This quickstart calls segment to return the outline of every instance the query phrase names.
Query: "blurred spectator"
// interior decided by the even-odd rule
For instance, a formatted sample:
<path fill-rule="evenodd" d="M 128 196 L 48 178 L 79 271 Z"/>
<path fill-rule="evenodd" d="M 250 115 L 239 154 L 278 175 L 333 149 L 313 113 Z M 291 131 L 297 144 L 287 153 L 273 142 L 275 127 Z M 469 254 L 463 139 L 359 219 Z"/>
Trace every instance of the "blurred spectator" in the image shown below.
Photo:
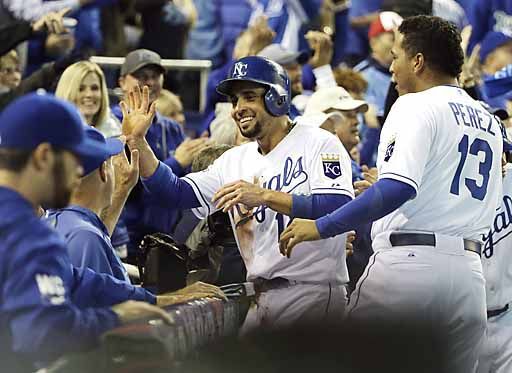
<path fill-rule="evenodd" d="M 371 24 L 369 28 L 368 35 L 370 46 L 370 56 L 355 66 L 354 70 L 360 72 L 364 77 L 368 85 L 364 98 L 369 103 L 369 109 L 365 116 L 365 120 L 361 130 L 363 139 L 360 150 L 361 163 L 370 166 L 374 166 L 376 161 L 378 142 L 380 135 L 380 131 L 384 116 L 385 102 L 391 79 L 391 73 L 388 71 L 392 61 L 391 49 L 394 41 L 394 35 L 393 30 L 401 23 L 402 19 L 397 13 L 388 11 L 389 12 L 381 12 L 378 17 Z M 339 83 L 341 85 L 350 91 L 350 89 Z"/>
<path fill-rule="evenodd" d="M 491 77 L 501 69 L 512 63 L 512 37 L 506 35 L 500 32 L 489 32 L 484 38 L 481 43 L 480 53 L 481 67 L 484 81 L 485 80 Z M 491 98 L 486 94 L 485 85 L 481 91 L 482 95 L 482 99 L 492 107 L 506 108 L 508 99 L 506 94 L 504 95 L 496 96 Z"/>
<path fill-rule="evenodd" d="M 182 103 L 180 97 L 168 90 L 162 89 L 161 93 L 156 101 L 156 107 L 158 111 L 163 115 L 170 118 L 176 122 L 180 125 L 183 131 L 187 130 L 186 129 L 185 122 L 185 117 Z"/>
<path fill-rule="evenodd" d="M 377 18 L 378 12 L 381 8 L 381 0 L 359 0 L 357 1 L 352 1 L 349 10 L 349 16 L 350 26 L 348 34 L 348 41 L 345 50 L 345 60 L 349 66 L 354 66 L 368 55 L 369 51 L 367 35 L 368 33 L 368 27 L 373 20 Z"/>
<path fill-rule="evenodd" d="M 482 41 L 490 31 L 500 32 L 512 38 L 512 2 L 508 0 L 473 0 L 473 3 L 468 12 L 468 19 L 473 28 L 469 43 L 469 52 L 471 52 L 475 45 L 482 42 Z"/>
<path fill-rule="evenodd" d="M 85 119 L 86 123 L 96 128 L 106 137 L 112 137 L 121 135 L 121 125 L 118 119 L 111 113 L 110 109 L 108 93 L 104 75 L 102 69 L 95 63 L 88 61 L 80 61 L 70 66 L 65 70 L 60 79 L 56 89 L 55 95 L 71 102 L 76 105 Z"/>
<path fill-rule="evenodd" d="M 376 113 L 375 107 L 369 104 L 367 112 L 358 114 L 359 120 L 359 126 L 361 141 L 357 149 L 353 149 L 352 152 L 356 152 L 359 159 L 359 164 L 371 167 L 375 166 L 376 158 L 376 153 L 379 141 L 381 128 Z M 339 67 L 333 70 L 338 85 L 346 89 L 352 97 L 358 100 L 364 100 L 366 91 L 368 86 L 368 83 L 361 73 L 349 68 L 341 68 Z"/>
<path fill-rule="evenodd" d="M 171 234 L 180 215 L 180 211 L 168 209 L 161 204 L 159 197 L 146 192 L 139 182 L 132 192 L 121 215 L 120 225 L 126 224 L 131 242 L 128 246 L 129 256 L 135 254 L 141 240 L 145 234 L 160 232 Z M 159 160 L 170 166 L 175 174 L 182 176 L 188 173 L 192 161 L 200 150 L 207 144 L 208 140 L 204 138 L 184 141 L 184 134 L 179 124 L 157 112 L 146 136 L 146 140 Z M 161 57 L 156 53 L 142 48 L 129 53 L 126 57 L 121 69 L 119 84 L 125 96 L 134 88 L 146 85 L 149 87 L 149 100 L 152 104 L 160 95 L 163 83 L 163 74 L 165 70 L 161 64 Z M 118 119 L 122 121 L 122 113 L 120 107 L 116 106 L 112 110 Z"/>
<path fill-rule="evenodd" d="M 300 52 L 293 52 L 284 48 L 278 44 L 272 44 L 263 49 L 258 55 L 268 58 L 280 64 L 286 69 L 291 81 L 291 86 L 292 104 L 288 115 L 292 120 L 296 117 L 304 112 L 305 107 L 311 92 L 305 92 L 302 82 L 304 81 L 302 73 L 304 71 L 313 76 L 305 79 L 313 82 L 311 88 L 316 89 L 337 86 L 330 63 L 333 53 L 333 45 L 330 36 L 322 32 L 316 31 L 310 31 L 304 36 L 309 44 L 309 48 Z M 303 65 L 307 63 L 307 68 Z"/>
<path fill-rule="evenodd" d="M 4 93 L 17 87 L 18 87 L 21 81 L 21 68 L 20 63 L 17 52 L 13 50 L 0 57 L 0 93 Z"/>
<path fill-rule="evenodd" d="M 53 88 L 58 77 L 69 65 L 84 57 L 79 54 L 73 54 L 62 57 L 55 62 L 46 64 L 28 77 L 22 80 L 16 88 L 0 93 L 0 111 L 13 100 L 29 92 L 39 89 L 39 88 L 49 90 Z"/>
<path fill-rule="evenodd" d="M 143 33 L 140 40 L 139 48 L 148 49 L 154 51 L 159 54 L 164 58 L 179 59 L 183 58 L 186 39 L 190 28 L 195 20 L 196 16 L 195 8 L 191 0 L 183 1 L 179 2 L 179 7 L 175 2 L 166 0 L 135 0 L 135 10 L 140 13 L 142 25 Z"/>
<path fill-rule="evenodd" d="M 56 0 L 52 1 L 38 0 L 28 0 L 23 1 L 15 0 L 0 0 L 0 21 L 4 21 L 8 18 L 15 19 L 19 19 L 29 21 L 34 21 L 51 12 L 58 12 L 66 9 L 78 9 L 81 7 L 103 4 L 115 3 L 118 0 Z"/>
<path fill-rule="evenodd" d="M 108 7 L 102 7 L 100 17 L 101 29 L 103 37 L 103 49 L 102 53 L 106 56 L 123 56 L 127 54 L 127 38 L 125 32 L 125 24 L 127 15 L 131 13 L 133 9 L 133 4 L 134 0 L 120 0 L 119 2 Z"/>
<path fill-rule="evenodd" d="M 281 44 L 286 49 L 294 52 L 306 49 L 309 46 L 305 36 L 308 30 L 309 23 L 318 15 L 324 0 L 302 0 L 298 1 L 280 0 L 258 0 L 261 4 L 252 15 L 253 19 L 263 13 L 268 19 L 269 26 L 277 33 L 274 42 Z"/>
<path fill-rule="evenodd" d="M 362 74 L 358 72 L 351 68 L 345 67 L 338 67 L 332 70 L 336 81 L 336 84 L 344 88 L 349 92 L 351 96 L 357 99 L 363 99 L 365 94 L 368 87 L 368 83 Z"/>
<path fill-rule="evenodd" d="M 28 46 L 28 58 L 26 68 L 24 72 L 24 76 L 30 75 L 30 74 L 38 69 L 45 63 L 54 61 L 63 56 L 71 52 L 75 46 L 76 41 L 74 35 L 66 30 L 61 33 L 55 33 L 39 36 L 30 40 Z"/>
<path fill-rule="evenodd" d="M 263 49 L 257 54 L 260 56 L 265 57 L 283 66 L 286 70 L 290 79 L 292 100 L 295 97 L 303 93 L 302 78 L 302 65 L 306 63 L 309 59 L 309 52 L 305 51 L 301 52 L 293 52 L 286 50 L 279 44 L 271 44 Z M 292 103 L 289 115 L 292 120 L 302 112 Z"/>
<path fill-rule="evenodd" d="M 512 35 L 510 36 L 500 32 L 493 32 L 488 33 L 481 42 L 480 53 L 480 57 L 482 72 L 486 75 L 491 75 L 512 62 Z"/>
<path fill-rule="evenodd" d="M 344 119 L 336 129 L 336 134 L 346 149 L 349 153 L 360 141 L 359 135 L 357 114 L 366 112 L 368 109 L 368 105 L 365 101 L 353 99 L 347 91 L 341 87 L 332 87 L 317 90 L 311 97 L 305 109 L 305 115 L 317 113 L 329 113 L 337 111 L 341 113 Z"/>
<path fill-rule="evenodd" d="M 296 118 L 296 123 L 300 125 L 307 125 L 316 127 L 321 128 L 327 131 L 332 134 L 337 136 L 336 130 L 338 126 L 341 126 L 345 120 L 343 116 L 340 112 L 322 113 L 324 112 L 318 113 L 314 112 L 309 114 L 300 116 Z"/>
<path fill-rule="evenodd" d="M 391 74 L 389 70 L 392 60 L 391 50 L 394 40 L 393 30 L 401 23 L 402 19 L 397 13 L 391 12 L 383 12 L 370 24 L 368 35 L 370 46 L 370 56 L 354 67 L 355 71 L 361 72 L 368 83 L 368 87 L 365 95 L 365 99 L 369 104 L 374 106 L 376 111 L 377 116 L 382 117 L 385 103 L 385 99 L 391 79 Z"/>

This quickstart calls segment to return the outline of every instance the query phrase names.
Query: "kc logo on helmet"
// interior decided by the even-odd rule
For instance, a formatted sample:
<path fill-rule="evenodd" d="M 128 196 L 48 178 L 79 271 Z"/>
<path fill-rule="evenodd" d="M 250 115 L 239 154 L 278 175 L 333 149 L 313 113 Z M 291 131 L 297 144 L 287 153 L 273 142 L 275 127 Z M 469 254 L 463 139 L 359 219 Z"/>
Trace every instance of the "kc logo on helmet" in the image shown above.
<path fill-rule="evenodd" d="M 246 76 L 247 72 L 248 65 L 244 63 L 240 62 L 236 63 L 233 70 L 232 77 L 237 78 Z"/>
<path fill-rule="evenodd" d="M 332 153 L 322 153 L 321 156 L 324 175 L 332 179 L 335 179 L 341 176 L 342 174 L 341 170 L 340 157 L 338 154 Z"/>

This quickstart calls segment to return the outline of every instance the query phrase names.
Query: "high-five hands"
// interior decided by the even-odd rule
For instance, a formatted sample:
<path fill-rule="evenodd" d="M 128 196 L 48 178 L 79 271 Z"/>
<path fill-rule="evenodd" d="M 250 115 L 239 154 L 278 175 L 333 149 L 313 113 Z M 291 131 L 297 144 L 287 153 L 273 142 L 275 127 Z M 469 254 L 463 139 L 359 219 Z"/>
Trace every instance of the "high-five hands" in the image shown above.
<path fill-rule="evenodd" d="M 132 140 L 139 140 L 144 138 L 152 123 L 156 110 L 156 103 L 149 105 L 149 90 L 148 86 L 143 86 L 142 92 L 138 85 L 132 90 L 130 90 L 126 98 L 119 103 L 123 114 L 122 129 L 123 135 L 125 135 L 128 143 Z"/>

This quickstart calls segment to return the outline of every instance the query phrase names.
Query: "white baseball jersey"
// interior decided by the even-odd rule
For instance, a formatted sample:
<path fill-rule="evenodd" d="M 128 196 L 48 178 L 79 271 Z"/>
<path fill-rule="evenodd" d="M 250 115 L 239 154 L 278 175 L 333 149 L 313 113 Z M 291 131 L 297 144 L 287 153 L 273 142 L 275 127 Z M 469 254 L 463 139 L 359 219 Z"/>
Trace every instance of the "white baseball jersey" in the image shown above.
<path fill-rule="evenodd" d="M 486 287 L 487 309 L 494 310 L 503 308 L 507 303 L 512 302 L 512 169 L 508 168 L 505 176 L 503 180 L 503 193 L 501 202 L 495 212 L 495 216 L 490 230 L 482 236 L 484 243 L 482 254 L 483 273 L 486 280 Z"/>
<path fill-rule="evenodd" d="M 480 240 L 482 235 L 487 233 L 494 216 L 494 209 L 501 195 L 501 171 L 502 137 L 498 121 L 460 88 L 446 85 L 436 87 L 417 93 L 408 94 L 399 98 L 391 109 L 382 131 L 378 152 L 377 165 L 380 179 L 394 179 L 408 184 L 416 190 L 416 197 L 373 224 L 372 231 L 373 238 L 382 232 L 397 230 L 427 231 L 469 239 Z"/>
<path fill-rule="evenodd" d="M 351 180 L 351 165 L 349 155 L 335 136 L 321 129 L 308 126 L 296 125 L 284 139 L 269 153 L 265 155 L 260 154 L 257 142 L 251 142 L 231 149 L 218 158 L 209 168 L 202 172 L 189 174 L 184 179 L 190 184 L 203 208 L 193 210 L 198 217 L 203 218 L 217 210 L 211 201 L 214 194 L 225 184 L 240 180 L 251 182 L 256 181 L 265 188 L 293 194 L 343 194 L 353 198 L 353 190 Z M 323 283 L 348 283 L 348 276 L 345 261 L 345 235 L 313 242 L 305 242 L 298 245 L 290 258 L 283 257 L 279 251 L 279 237 L 281 233 L 290 222 L 290 218 L 263 206 L 249 211 L 242 205 L 238 205 L 230 215 L 238 246 L 247 268 L 249 281 L 259 277 L 270 279 L 278 277 L 304 282 Z"/>

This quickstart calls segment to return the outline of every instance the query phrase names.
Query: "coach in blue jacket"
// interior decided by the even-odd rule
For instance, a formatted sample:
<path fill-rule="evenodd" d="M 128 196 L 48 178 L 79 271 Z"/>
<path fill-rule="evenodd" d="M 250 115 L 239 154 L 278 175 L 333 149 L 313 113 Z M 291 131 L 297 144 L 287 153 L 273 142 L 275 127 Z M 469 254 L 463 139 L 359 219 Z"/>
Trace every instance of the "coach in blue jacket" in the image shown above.
<path fill-rule="evenodd" d="M 122 152 L 124 148 L 123 142 L 115 138 L 105 139 L 99 131 L 92 127 L 88 127 L 85 131 L 87 138 L 95 140 L 103 144 L 105 151 L 97 154 L 96 159 L 83 165 L 84 175 L 80 180 L 79 185 L 73 190 L 70 200 L 70 205 L 64 208 L 50 211 L 48 221 L 64 238 L 72 264 L 77 267 L 88 267 L 96 272 L 108 274 L 122 281 L 130 282 L 127 271 L 113 248 L 110 237 L 129 193 L 137 181 L 138 177 L 138 162 L 137 155 L 133 153 L 131 165 L 124 156 L 125 164 L 124 169 L 114 169 L 112 157 Z"/>
<path fill-rule="evenodd" d="M 71 264 L 64 243 L 56 232 L 35 214 L 39 206 L 61 208 L 67 205 L 71 191 L 76 185 L 82 173 L 82 165 L 106 150 L 98 142 L 85 138 L 82 120 L 77 110 L 70 104 L 48 95 L 30 94 L 15 101 L 0 114 L 0 217 L 0 335 L 0 359 L 3 372 L 31 371 L 35 362 L 49 362 L 66 353 L 84 350 L 94 346 L 103 332 L 131 320 L 143 317 L 161 317 L 168 320 L 166 313 L 149 303 L 157 303 L 156 297 L 143 289 L 121 282 L 110 276 L 97 274 L 89 269 L 76 269 Z"/>

